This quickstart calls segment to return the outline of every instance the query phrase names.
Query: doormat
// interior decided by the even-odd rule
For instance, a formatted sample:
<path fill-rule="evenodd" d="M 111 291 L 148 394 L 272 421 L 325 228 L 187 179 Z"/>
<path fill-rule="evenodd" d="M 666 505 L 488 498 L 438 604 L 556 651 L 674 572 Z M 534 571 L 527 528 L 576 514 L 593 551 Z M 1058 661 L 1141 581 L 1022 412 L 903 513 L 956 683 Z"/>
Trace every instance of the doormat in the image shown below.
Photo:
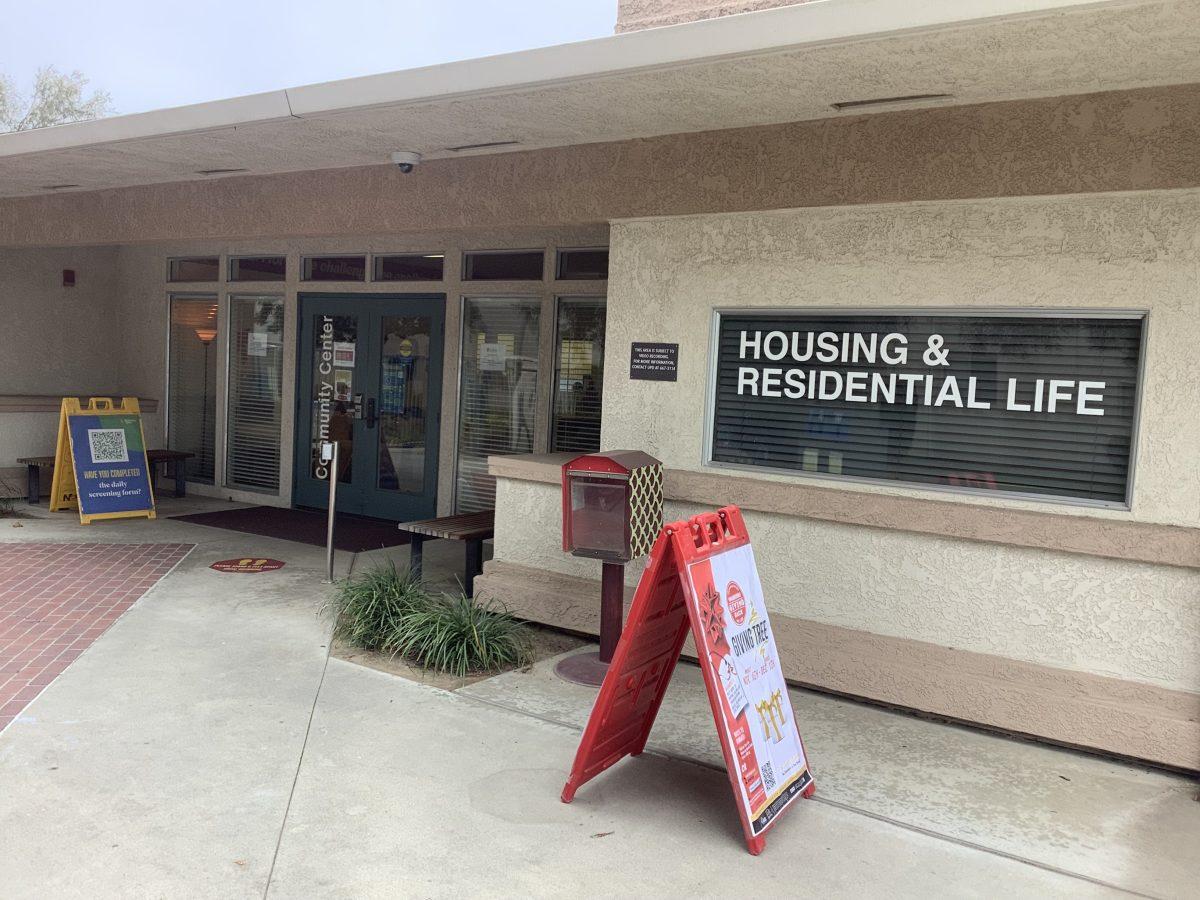
<path fill-rule="evenodd" d="M 170 517 L 175 520 L 233 531 L 324 547 L 326 543 L 327 515 L 322 511 L 258 506 Z M 396 522 L 338 513 L 335 524 L 335 549 L 347 552 L 358 552 L 409 544 L 409 534 L 399 531 Z"/>

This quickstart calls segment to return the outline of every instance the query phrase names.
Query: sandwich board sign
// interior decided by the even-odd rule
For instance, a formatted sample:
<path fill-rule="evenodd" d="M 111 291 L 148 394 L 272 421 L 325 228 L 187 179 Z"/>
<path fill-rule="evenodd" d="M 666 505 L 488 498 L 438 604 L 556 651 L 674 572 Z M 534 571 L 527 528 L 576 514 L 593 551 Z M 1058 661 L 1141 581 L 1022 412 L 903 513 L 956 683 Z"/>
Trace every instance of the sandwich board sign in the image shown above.
<path fill-rule="evenodd" d="M 815 785 L 782 672 L 749 538 L 739 508 L 730 506 L 663 527 L 655 543 L 632 602 L 628 621 L 602 685 L 561 798 L 570 803 L 579 787 L 626 756 L 642 753 L 688 633 L 692 635 L 749 852 L 757 856 L 765 845 L 765 834 L 796 798 L 813 796 Z"/>
<path fill-rule="evenodd" d="M 126 397 L 117 405 L 109 398 L 91 398 L 85 407 L 77 398 L 63 398 L 50 502 L 50 510 L 78 508 L 81 524 L 89 524 L 95 520 L 132 517 L 156 518 L 153 490 L 137 398 Z"/>

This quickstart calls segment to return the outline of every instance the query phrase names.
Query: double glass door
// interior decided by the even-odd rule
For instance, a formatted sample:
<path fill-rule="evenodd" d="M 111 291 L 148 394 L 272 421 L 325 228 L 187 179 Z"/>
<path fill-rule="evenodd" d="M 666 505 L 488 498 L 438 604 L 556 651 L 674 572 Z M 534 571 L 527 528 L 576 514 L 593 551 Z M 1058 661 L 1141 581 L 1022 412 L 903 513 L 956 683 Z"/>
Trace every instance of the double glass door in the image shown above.
<path fill-rule="evenodd" d="M 320 445 L 327 441 L 338 445 L 338 511 L 398 520 L 432 517 L 436 512 L 445 297 L 441 295 L 358 295 L 301 295 L 300 380 L 295 501 L 297 505 L 326 508 L 331 464 L 321 460 Z"/>

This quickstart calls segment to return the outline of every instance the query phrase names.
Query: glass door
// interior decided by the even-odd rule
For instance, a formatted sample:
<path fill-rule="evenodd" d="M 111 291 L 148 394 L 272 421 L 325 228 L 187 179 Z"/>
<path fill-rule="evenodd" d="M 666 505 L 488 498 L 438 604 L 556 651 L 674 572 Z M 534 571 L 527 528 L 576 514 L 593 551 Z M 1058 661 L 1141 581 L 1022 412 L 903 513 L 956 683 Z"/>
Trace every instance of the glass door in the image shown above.
<path fill-rule="evenodd" d="M 328 441 L 338 444 L 338 511 L 398 520 L 428 517 L 436 514 L 436 500 L 444 315 L 444 296 L 309 295 L 301 297 L 300 408 L 297 446 L 295 503 L 324 509 L 327 504 L 329 465 L 319 460 L 320 443 Z"/>

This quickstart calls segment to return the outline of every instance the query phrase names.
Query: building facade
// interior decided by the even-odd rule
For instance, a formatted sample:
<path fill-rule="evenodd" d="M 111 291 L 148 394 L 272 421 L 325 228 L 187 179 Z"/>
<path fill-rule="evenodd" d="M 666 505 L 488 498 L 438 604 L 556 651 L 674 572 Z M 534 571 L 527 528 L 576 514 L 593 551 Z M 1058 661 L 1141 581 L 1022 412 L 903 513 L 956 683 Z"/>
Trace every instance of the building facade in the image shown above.
<path fill-rule="evenodd" d="M 19 476 L 16 458 L 51 452 L 60 394 L 142 396 L 149 442 L 191 451 L 191 491 L 268 505 L 320 507 L 326 473 L 312 451 L 319 439 L 337 441 L 345 511 L 398 519 L 496 507 L 495 554 L 477 585 L 527 618 L 588 633 L 597 630 L 597 571 L 560 553 L 557 472 L 563 458 L 597 447 L 643 449 L 664 461 L 670 517 L 735 502 L 746 511 L 789 679 L 819 689 L 1182 768 L 1200 769 L 1200 366 L 1190 348 L 1200 340 L 1200 25 L 1194 5 L 1179 2 L 946 4 L 944 10 L 861 0 L 795 4 L 630 3 L 620 3 L 619 35 L 596 42 L 286 92 L 286 116 L 271 95 L 0 138 L 0 292 L 5 308 L 0 466 Z M 675 345 L 674 380 L 631 377 L 633 345 Z M 412 148 L 425 158 L 410 175 L 387 163 L 390 150 Z"/>

